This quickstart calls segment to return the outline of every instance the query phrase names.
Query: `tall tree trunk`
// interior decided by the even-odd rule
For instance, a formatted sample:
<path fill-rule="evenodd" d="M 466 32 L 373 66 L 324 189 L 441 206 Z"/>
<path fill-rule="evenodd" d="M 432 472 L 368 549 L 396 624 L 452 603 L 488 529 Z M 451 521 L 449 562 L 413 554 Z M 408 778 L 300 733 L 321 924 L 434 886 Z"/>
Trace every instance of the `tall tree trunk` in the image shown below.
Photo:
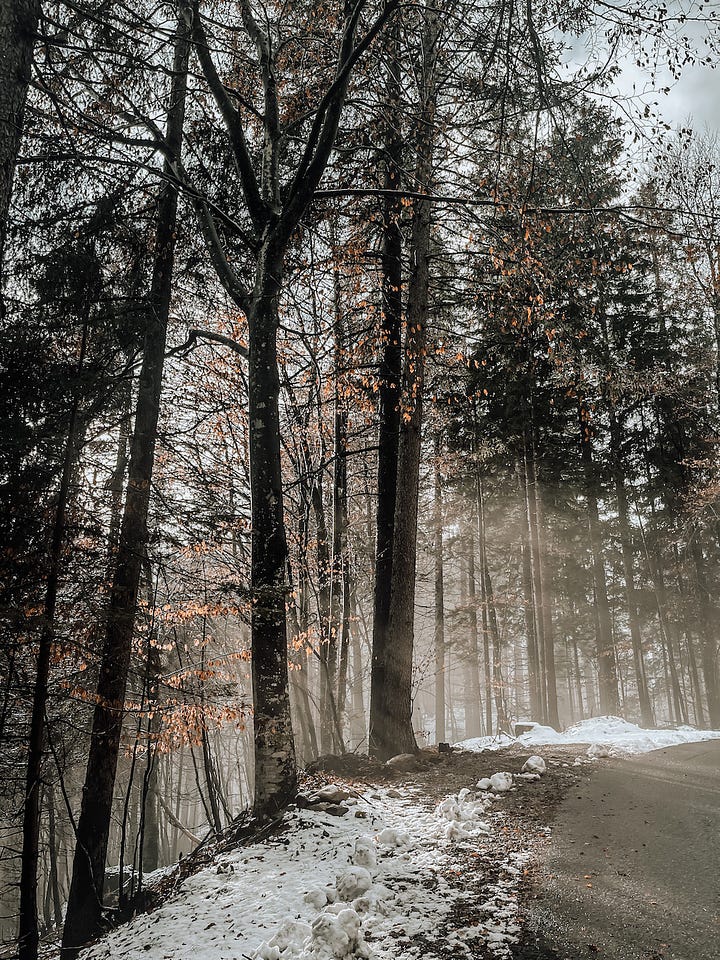
<path fill-rule="evenodd" d="M 523 438 L 526 497 L 533 589 L 535 604 L 534 608 L 538 656 L 539 688 L 541 697 L 542 720 L 557 729 L 559 724 L 556 684 L 551 594 L 547 565 L 542 504 L 536 467 L 532 405 L 528 404 L 527 427 Z"/>
<path fill-rule="evenodd" d="M 480 559 L 481 569 L 480 573 L 483 586 L 484 605 L 487 612 L 487 621 L 489 625 L 492 642 L 492 687 L 495 705 L 495 720 L 497 733 L 504 731 L 508 725 L 502 669 L 502 657 L 501 644 L 494 599 L 494 595 L 488 560 L 484 493 L 482 480 L 478 479 L 478 503 L 480 539 Z"/>
<path fill-rule="evenodd" d="M 469 735 L 473 737 L 482 735 L 482 698 L 480 680 L 479 647 L 479 637 L 478 630 L 475 555 L 475 540 L 473 528 L 470 524 L 468 540 L 468 591 L 470 620 L 469 625 L 469 656 L 468 665 L 471 701 L 473 705 L 471 726 Z"/>
<path fill-rule="evenodd" d="M 619 707 L 615 651 L 608 598 L 597 497 L 597 481 L 592 452 L 593 430 L 591 413 L 586 403 L 582 400 L 579 405 L 579 420 L 581 451 L 583 465 L 593 577 L 598 628 L 597 637 L 598 670 L 600 689 L 600 708 L 604 714 L 616 715 Z"/>
<path fill-rule="evenodd" d="M 47 705 L 51 655 L 55 628 L 55 615 L 71 479 L 78 452 L 78 429 L 79 401 L 76 395 L 72 401 L 61 474 L 48 555 L 47 578 L 34 684 L 23 812 L 23 839 L 21 863 L 18 951 L 20 960 L 36 960 L 39 940 L 37 897 L 41 811 L 41 779 L 45 740 L 45 714 Z M 83 328 L 78 361 L 78 372 L 82 369 L 87 347 L 87 321 Z"/>
<path fill-rule="evenodd" d="M 557 677 L 555 655 L 555 636 L 553 620 L 553 580 L 549 561 L 548 528 L 545 518 L 540 483 L 536 476 L 534 486 L 539 568 L 539 578 L 541 587 L 544 649 L 543 656 L 545 675 L 547 715 L 549 724 L 556 729 L 560 728 L 557 691 Z"/>
<path fill-rule="evenodd" d="M 610 422 L 610 434 L 612 470 L 617 504 L 624 577 L 626 589 L 626 599 L 636 682 L 642 725 L 646 728 L 652 728 L 654 721 L 648 690 L 640 630 L 635 582 L 634 562 L 627 494 L 621 456 L 621 441 L 620 426 L 614 409 L 611 405 Z"/>
<path fill-rule="evenodd" d="M 411 263 L 407 308 L 407 329 L 404 352 L 400 429 L 393 541 L 390 602 L 387 632 L 392 641 L 385 652 L 385 691 L 384 716 L 371 715 L 371 729 L 375 734 L 374 753 L 382 758 L 418 750 L 412 726 L 412 661 L 413 657 L 420 457 L 421 453 L 425 361 L 429 307 L 429 261 L 432 215 L 432 205 L 428 200 L 416 199 L 413 204 Z M 422 99 L 417 130 L 417 148 L 416 181 L 422 190 L 429 192 L 432 180 L 435 112 L 435 65 L 438 28 L 438 11 L 425 7 L 424 16 L 421 94 Z"/>
<path fill-rule="evenodd" d="M 353 579 L 350 601 L 350 633 L 352 656 L 352 685 L 351 689 L 352 705 L 352 712 L 350 726 L 351 741 L 354 749 L 367 741 L 367 727 L 363 689 L 363 662 L 357 610 L 357 581 Z"/>
<path fill-rule="evenodd" d="M 279 377 L 277 352 L 278 302 L 283 270 L 282 252 L 267 244 L 261 252 L 255 291 L 249 318 L 249 403 L 252 546 L 251 583 L 253 601 L 252 612 L 252 677 L 254 712 L 255 780 L 254 812 L 261 819 L 274 816 L 292 800 L 296 789 L 297 776 L 289 698 L 286 608 L 286 580 L 287 546 L 284 521 L 279 418 Z"/>
<path fill-rule="evenodd" d="M 440 469 L 440 460 L 441 450 L 439 430 L 435 438 L 434 481 L 434 641 L 435 673 L 435 728 L 436 742 L 444 742 L 446 738 L 446 712 L 445 691 L 446 677 L 445 662 L 444 560 L 442 487 Z"/>
<path fill-rule="evenodd" d="M 152 872 L 160 866 L 160 827 L 158 806 L 158 773 L 159 755 L 157 747 L 157 741 L 161 726 L 158 704 L 160 673 L 160 655 L 158 646 L 151 645 L 148 652 L 147 665 L 148 708 L 149 712 L 147 728 L 148 741 L 147 745 L 146 768 L 144 773 L 142 794 L 143 814 L 143 825 L 141 841 L 140 875 Z"/>
<path fill-rule="evenodd" d="M 58 833 L 56 821 L 55 792 L 52 783 L 47 789 L 49 849 L 49 863 L 50 875 L 49 880 L 52 896 L 54 925 L 58 930 L 62 923 L 62 902 L 60 890 L 58 867 L 58 852 L 60 848 L 60 837 Z"/>
<path fill-rule="evenodd" d="M 329 538 L 321 484 L 322 466 L 312 481 L 311 497 L 316 523 L 316 548 L 318 579 L 317 597 L 318 607 L 319 637 L 320 689 L 320 718 L 321 750 L 323 754 L 331 753 L 336 745 L 335 726 L 335 687 L 337 672 L 337 637 L 331 621 L 331 597 L 332 577 Z"/>
<path fill-rule="evenodd" d="M 345 361 L 346 339 L 339 268 L 335 254 L 333 261 L 334 318 L 333 325 L 334 355 L 334 383 L 333 517 L 332 576 L 331 599 L 331 629 L 337 639 L 340 651 L 336 696 L 338 719 L 342 734 L 342 720 L 346 705 L 350 631 L 350 597 L 351 591 L 348 534 L 347 448 L 348 444 L 348 412 L 341 369 Z M 335 249 L 335 238 L 333 234 L 333 249 Z"/>
<path fill-rule="evenodd" d="M 128 465 L 128 442 L 130 438 L 132 381 L 128 378 L 123 386 L 121 405 L 121 416 L 118 432 L 118 444 L 115 465 L 110 479 L 109 486 L 111 495 L 110 514 L 108 529 L 107 552 L 108 564 L 107 577 L 108 583 L 112 582 L 113 572 L 122 516 L 122 503 L 126 470 Z"/>
<path fill-rule="evenodd" d="M 147 519 L 159 412 L 168 317 L 171 297 L 177 214 L 177 190 L 173 182 L 173 162 L 180 157 L 184 122 L 189 48 L 189 26 L 181 16 L 177 27 L 166 137 L 170 160 L 165 161 L 166 182 L 159 195 L 154 263 L 125 502 L 97 692 L 98 698 L 93 717 L 90 747 L 77 834 L 72 877 L 62 944 L 63 957 L 76 957 L 79 948 L 100 930 L 106 855 L 139 585 L 147 535 Z"/>
<path fill-rule="evenodd" d="M 0 315 L 2 315 L 3 260 L 10 202 L 15 169 L 22 134 L 26 99 L 31 76 L 33 51 L 37 35 L 41 6 L 40 0 L 5 0 L 0 5 Z"/>
<path fill-rule="evenodd" d="M 705 561 L 698 531 L 694 531 L 691 540 L 691 552 L 695 568 L 697 591 L 700 609 L 700 621 L 702 632 L 701 661 L 706 692 L 707 710 L 711 729 L 720 729 L 720 695 L 718 691 L 717 664 L 717 617 L 712 605 L 705 567 Z"/>
<path fill-rule="evenodd" d="M 403 153 L 399 37 L 399 23 L 397 18 L 387 31 L 385 59 L 384 187 L 387 192 L 384 204 L 382 250 L 382 292 L 380 339 L 382 354 L 379 370 L 379 421 L 375 566 L 374 575 L 373 632 L 370 692 L 369 749 L 373 754 L 380 750 L 384 735 L 381 730 L 387 710 L 387 659 L 389 644 L 388 626 L 392 570 L 400 420 L 400 397 L 402 374 L 401 332 L 402 310 L 402 233 L 400 224 L 402 208 L 400 194 Z"/>
<path fill-rule="evenodd" d="M 542 719 L 542 702 L 539 671 L 537 637 L 534 607 L 532 568 L 532 552 L 527 507 L 527 480 L 524 461 L 518 460 L 518 475 L 520 491 L 523 503 L 520 512 L 522 543 L 522 577 L 528 672 L 530 719 Z"/>
<path fill-rule="evenodd" d="M 582 676 L 580 666 L 577 639 L 574 632 L 572 636 L 573 660 L 573 664 L 574 670 L 576 694 L 580 721 L 585 718 L 585 713 L 583 703 L 583 691 Z"/>

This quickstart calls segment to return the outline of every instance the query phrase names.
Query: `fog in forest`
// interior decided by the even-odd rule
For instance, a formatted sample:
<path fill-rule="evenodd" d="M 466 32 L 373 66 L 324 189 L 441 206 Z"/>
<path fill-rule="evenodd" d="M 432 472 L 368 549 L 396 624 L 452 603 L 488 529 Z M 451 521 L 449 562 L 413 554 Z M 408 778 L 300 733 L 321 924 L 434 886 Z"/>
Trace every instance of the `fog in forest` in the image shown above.
<path fill-rule="evenodd" d="M 549 738 L 588 718 L 617 717 L 646 731 L 720 731 L 718 652 L 720 356 L 720 151 L 717 139 L 717 5 L 472 2 L 224 3 L 99 4 L 9 0 L 0 11 L 0 251 L 2 258 L 0 369 L 0 890 L 0 955 L 36 960 L 44 938 L 68 960 L 117 918 L 143 910 L 160 870 L 224 842 L 238 830 L 275 823 L 296 801 L 306 768 L 331 754 L 374 771 L 391 758 L 511 745 L 527 729 Z"/>

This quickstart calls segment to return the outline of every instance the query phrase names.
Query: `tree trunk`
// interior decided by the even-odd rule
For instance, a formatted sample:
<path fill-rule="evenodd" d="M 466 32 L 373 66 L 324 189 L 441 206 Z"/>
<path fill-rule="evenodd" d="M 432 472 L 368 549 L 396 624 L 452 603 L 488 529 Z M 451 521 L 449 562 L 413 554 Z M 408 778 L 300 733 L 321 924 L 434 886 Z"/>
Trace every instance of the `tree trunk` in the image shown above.
<path fill-rule="evenodd" d="M 252 677 L 254 712 L 255 778 L 254 813 L 262 820 L 276 815 L 294 798 L 297 776 L 289 698 L 286 609 L 286 580 L 287 546 L 284 519 L 279 418 L 279 378 L 277 352 L 278 302 L 283 270 L 283 253 L 268 242 L 261 251 L 254 296 L 249 318 L 249 396 L 252 556 L 251 580 L 252 598 Z"/>
<path fill-rule="evenodd" d="M 598 627 L 597 640 L 598 669 L 600 690 L 600 709 L 605 714 L 612 715 L 617 714 L 619 707 L 615 649 L 613 640 L 602 545 L 596 485 L 596 478 L 592 452 L 593 430 L 590 411 L 585 401 L 579 403 L 579 420 L 581 451 L 584 473 L 589 535 L 593 570 L 593 576 Z"/>
<path fill-rule="evenodd" d="M 382 728 L 387 710 L 387 658 L 389 643 L 388 626 L 392 569 L 400 423 L 400 396 L 402 373 L 401 332 L 402 308 L 402 264 L 401 199 L 398 191 L 397 196 L 387 195 L 384 204 L 382 251 L 382 301 L 380 335 L 382 355 L 379 371 L 379 421 L 375 567 L 374 576 L 373 633 L 370 693 L 369 746 L 371 754 L 380 751 L 383 738 Z M 388 28 L 385 59 L 386 67 L 384 154 L 385 163 L 384 190 L 400 191 L 403 153 L 399 42 L 399 25 L 397 20 Z"/>
<path fill-rule="evenodd" d="M 335 256 L 333 262 L 334 306 L 333 336 L 334 340 L 334 375 L 335 379 L 334 402 L 333 539 L 332 552 L 331 629 L 339 643 L 339 660 L 337 688 L 335 696 L 341 739 L 340 748 L 344 749 L 342 741 L 342 720 L 346 705 L 350 631 L 350 597 L 351 591 L 348 540 L 347 458 L 348 436 L 348 412 L 341 370 L 345 355 L 346 342 L 339 269 Z M 336 240 L 333 234 L 333 249 Z"/>
<path fill-rule="evenodd" d="M 440 470 L 440 435 L 438 431 L 435 440 L 434 480 L 434 641 L 435 667 L 435 734 L 436 742 L 444 742 L 446 738 L 445 668 L 444 599 L 444 565 L 442 488 Z"/>
<path fill-rule="evenodd" d="M 14 173 L 22 135 L 26 98 L 31 76 L 33 51 L 36 39 L 41 8 L 40 0 L 5 0 L 0 6 L 0 316 L 2 312 L 3 259 Z"/>
<path fill-rule="evenodd" d="M 23 837 L 20 888 L 20 908 L 18 942 L 19 960 L 36 960 L 39 940 L 37 898 L 40 829 L 41 823 L 41 780 L 45 735 L 45 714 L 47 705 L 50 664 L 55 626 L 55 614 L 71 478 L 78 451 L 77 427 L 79 402 L 75 396 L 71 409 L 59 488 L 49 549 L 46 590 L 38 649 L 28 749 L 28 756 L 23 814 Z M 82 370 L 87 346 L 87 324 L 84 324 L 78 362 L 78 370 Z"/>
<path fill-rule="evenodd" d="M 636 682 L 642 725 L 646 728 L 652 728 L 654 721 L 648 690 L 640 630 L 635 582 L 634 563 L 627 495 L 621 457 L 621 444 L 620 427 L 615 412 L 611 406 L 610 432 L 612 469 L 617 503 L 624 577 L 626 588 L 626 598 Z"/>
<path fill-rule="evenodd" d="M 57 829 L 54 788 L 51 784 L 47 789 L 48 817 L 50 885 L 52 895 L 54 927 L 59 930 L 62 923 L 62 901 L 60 891 L 58 868 L 58 852 L 60 848 L 60 840 Z"/>
<path fill-rule="evenodd" d="M 80 813 L 62 949 L 64 959 L 76 956 L 79 948 L 100 930 L 105 865 L 117 764 L 141 570 L 147 538 L 147 520 L 160 402 L 167 327 L 171 296 L 177 213 L 177 191 L 173 184 L 172 160 L 165 161 L 166 182 L 159 195 L 153 272 L 142 365 L 140 373 L 127 488 L 108 617 L 106 637 L 100 669 L 87 769 Z M 177 27 L 166 139 L 170 158 L 180 157 L 184 121 L 190 29 L 182 17 Z"/>
<path fill-rule="evenodd" d="M 337 672 L 337 637 L 332 628 L 331 617 L 331 560 L 328 533 L 321 482 L 321 467 L 312 481 L 311 498 L 316 524 L 316 552 L 318 581 L 317 596 L 319 631 L 320 697 L 320 717 L 321 753 L 331 753 L 336 745 L 335 726 L 335 687 Z"/>
<path fill-rule="evenodd" d="M 478 479 L 478 496 L 479 530 L 481 531 L 480 548 L 481 579 L 483 584 L 484 605 L 487 612 L 487 621 L 489 625 L 492 642 L 492 687 L 495 705 L 495 725 L 497 734 L 507 729 L 508 723 L 505 700 L 504 683 L 502 673 L 502 655 L 500 637 L 495 606 L 493 589 L 488 560 L 484 494 L 482 480 Z"/>
<path fill-rule="evenodd" d="M 705 568 L 705 562 L 702 548 L 698 540 L 699 534 L 697 530 L 691 535 L 691 550 L 696 576 L 697 591 L 700 609 L 700 622 L 702 631 L 701 662 L 705 684 L 708 716 L 711 729 L 720 729 L 720 697 L 718 691 L 717 668 L 717 638 L 716 629 L 717 619 L 712 606 Z"/>
<path fill-rule="evenodd" d="M 408 290 L 407 329 L 404 353 L 400 429 L 392 556 L 391 587 L 387 634 L 392 641 L 385 653 L 385 708 L 382 716 L 371 715 L 371 728 L 375 738 L 373 744 L 375 754 L 381 758 L 417 750 L 412 724 L 412 666 L 414 631 L 418 503 L 423 413 L 424 376 L 429 306 L 429 258 L 433 204 L 423 199 L 415 199 L 413 206 L 411 267 Z M 424 14 L 421 108 L 417 133 L 416 181 L 425 192 L 430 190 L 433 162 L 435 102 L 435 65 L 438 23 L 438 11 L 426 8 Z"/>
<path fill-rule="evenodd" d="M 537 637 L 534 606 L 532 567 L 532 555 L 527 506 L 527 480 L 524 461 L 518 461 L 518 473 L 520 492 L 523 501 L 520 511 L 522 546 L 522 577 L 528 672 L 530 719 L 540 720 L 543 713 L 539 671 Z"/>
<path fill-rule="evenodd" d="M 353 580 L 350 602 L 350 634 L 352 653 L 352 713 L 350 723 L 350 733 L 353 749 L 366 742 L 367 738 L 367 728 L 363 690 L 363 663 L 357 611 L 357 592 L 356 580 Z"/>
<path fill-rule="evenodd" d="M 475 542 L 474 531 L 471 524 L 469 531 L 468 544 L 468 590 L 470 623 L 469 624 L 469 659 L 468 663 L 470 690 L 472 705 L 472 718 L 469 735 L 473 737 L 482 735 L 482 696 L 481 694 L 478 636 L 475 554 Z"/>

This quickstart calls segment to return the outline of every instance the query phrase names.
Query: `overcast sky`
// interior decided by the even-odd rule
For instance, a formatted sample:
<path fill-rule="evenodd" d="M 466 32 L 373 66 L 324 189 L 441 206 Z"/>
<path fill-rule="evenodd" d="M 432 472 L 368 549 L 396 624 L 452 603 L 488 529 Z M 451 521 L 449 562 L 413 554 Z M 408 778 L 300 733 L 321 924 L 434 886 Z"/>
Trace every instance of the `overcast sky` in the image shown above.
<path fill-rule="evenodd" d="M 654 77 L 636 65 L 636 57 L 628 51 L 619 51 L 615 61 L 622 69 L 613 86 L 616 94 L 620 112 L 627 110 L 636 116 L 641 116 L 646 102 L 651 106 L 657 101 L 657 112 L 661 119 L 675 127 L 685 125 L 690 117 L 693 129 L 700 134 L 706 130 L 720 133 L 720 21 L 712 22 L 711 17 L 720 18 L 720 0 L 668 0 L 668 6 L 675 13 L 682 11 L 699 17 L 700 22 L 668 27 L 668 34 L 674 30 L 690 36 L 692 44 L 703 56 L 712 56 L 719 67 L 700 65 L 684 67 L 681 77 L 677 81 L 659 62 Z M 596 24 L 592 34 L 572 38 L 565 34 L 568 49 L 564 59 L 570 71 L 588 63 L 588 57 L 596 63 L 602 58 L 598 52 L 603 46 L 602 27 Z M 666 95 L 660 92 L 666 86 L 671 91 Z M 647 9 L 656 8 L 657 4 L 647 3 Z M 710 47 L 705 41 L 710 38 Z"/>

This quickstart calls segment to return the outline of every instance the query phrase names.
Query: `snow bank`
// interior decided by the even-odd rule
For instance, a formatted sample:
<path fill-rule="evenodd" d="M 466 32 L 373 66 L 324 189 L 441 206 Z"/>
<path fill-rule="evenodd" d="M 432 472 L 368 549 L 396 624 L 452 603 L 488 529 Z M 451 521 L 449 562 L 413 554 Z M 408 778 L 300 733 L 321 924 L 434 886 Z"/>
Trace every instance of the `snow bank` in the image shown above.
<path fill-rule="evenodd" d="M 456 881 L 461 846 L 472 851 L 496 832 L 502 817 L 491 812 L 496 796 L 467 788 L 444 799 L 434 809 L 423 794 L 406 788 L 401 791 L 381 789 L 357 800 L 357 815 L 333 816 L 324 811 L 304 809 L 288 816 L 284 830 L 272 839 L 217 856 L 216 862 L 185 880 L 157 910 L 136 917 L 81 953 L 82 960 L 239 960 L 401 960 L 418 960 L 418 942 L 452 943 L 464 956 L 471 956 L 479 939 L 498 960 L 509 960 L 518 933 L 517 890 L 524 855 L 499 853 L 500 879 L 484 888 L 480 923 L 464 926 L 455 919 L 454 906 L 468 896 L 464 885 Z M 497 774 L 504 787 L 506 774 Z"/>
<path fill-rule="evenodd" d="M 643 729 L 619 717 L 607 716 L 585 720 L 571 726 L 561 733 L 548 726 L 533 724 L 532 729 L 515 739 L 504 734 L 496 737 L 470 738 L 454 745 L 459 748 L 474 752 L 494 751 L 515 744 L 525 747 L 564 745 L 568 746 L 589 745 L 595 747 L 591 754 L 597 756 L 602 754 L 597 748 L 606 748 L 608 756 L 614 753 L 638 754 L 682 744 L 720 738 L 720 731 L 708 731 L 687 727 L 680 727 L 676 729 L 656 730 Z"/>

